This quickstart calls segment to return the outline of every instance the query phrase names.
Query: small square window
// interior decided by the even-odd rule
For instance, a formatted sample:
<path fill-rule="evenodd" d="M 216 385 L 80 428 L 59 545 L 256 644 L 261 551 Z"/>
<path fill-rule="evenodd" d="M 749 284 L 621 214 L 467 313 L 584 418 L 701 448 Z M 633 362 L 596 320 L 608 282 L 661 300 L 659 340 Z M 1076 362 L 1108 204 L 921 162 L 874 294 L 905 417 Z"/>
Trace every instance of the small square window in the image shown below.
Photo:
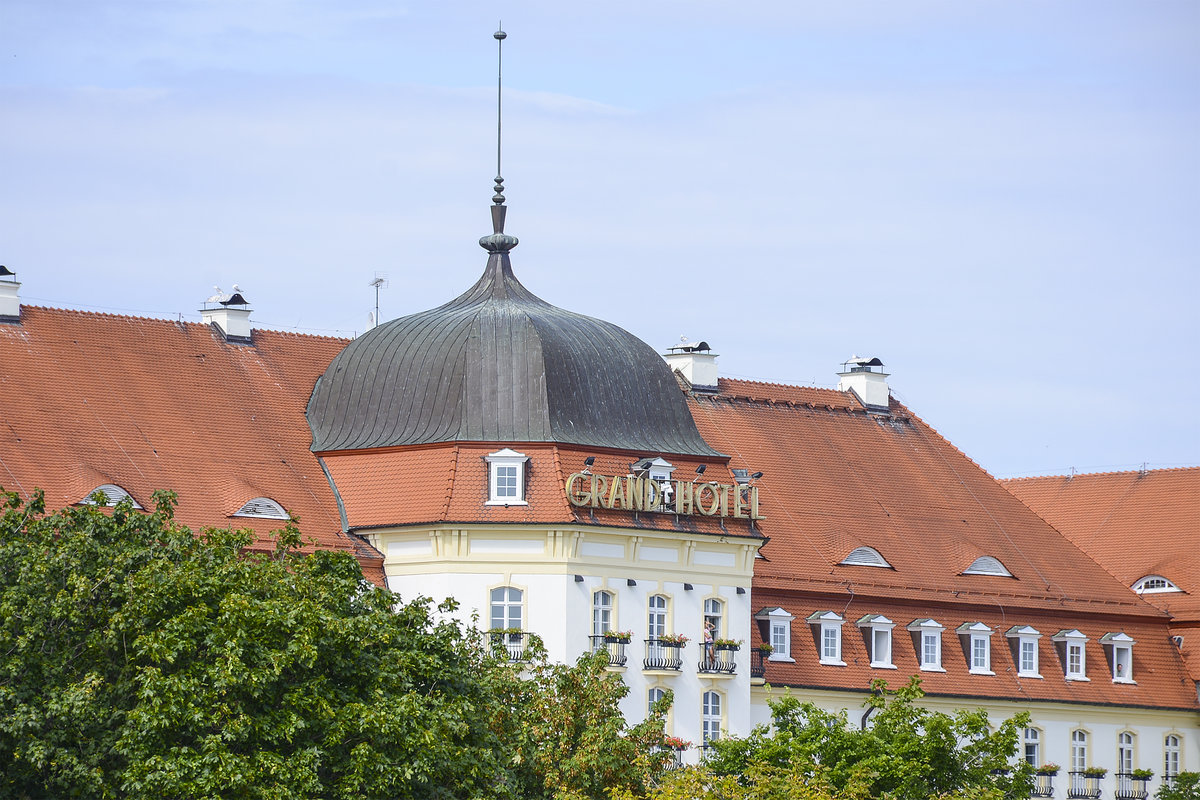
<path fill-rule="evenodd" d="M 528 460 L 524 454 L 506 448 L 486 457 L 489 467 L 489 486 L 488 505 L 527 505 L 525 498 L 525 468 Z"/>
<path fill-rule="evenodd" d="M 989 675 L 994 675 L 990 662 L 991 653 L 990 649 L 992 629 L 980 622 L 965 623 L 957 629 L 957 633 L 964 638 L 964 643 L 967 648 L 969 670 L 970 674 Z"/>
<path fill-rule="evenodd" d="M 807 618 L 809 624 L 814 626 L 818 635 L 819 647 L 819 662 L 825 665 L 846 666 L 841 657 L 841 627 L 845 619 L 831 610 L 825 612 L 817 612 Z"/>

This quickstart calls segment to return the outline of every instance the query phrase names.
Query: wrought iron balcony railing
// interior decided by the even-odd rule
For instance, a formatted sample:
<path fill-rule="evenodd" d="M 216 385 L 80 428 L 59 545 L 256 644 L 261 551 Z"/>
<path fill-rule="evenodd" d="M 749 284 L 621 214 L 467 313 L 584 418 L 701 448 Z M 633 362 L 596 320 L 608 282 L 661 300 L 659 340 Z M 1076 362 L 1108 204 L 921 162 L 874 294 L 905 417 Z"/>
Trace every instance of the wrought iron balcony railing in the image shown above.
<path fill-rule="evenodd" d="M 702 659 L 698 664 L 697 670 L 701 673 L 734 675 L 736 670 L 735 650 L 710 648 L 702 645 Z"/>
<path fill-rule="evenodd" d="M 1040 798 L 1053 797 L 1055 793 L 1053 783 L 1054 776 L 1047 774 L 1039 774 L 1034 776 L 1034 782 L 1030 794 L 1032 798 Z"/>
<path fill-rule="evenodd" d="M 1148 778 L 1136 777 L 1131 773 L 1116 773 L 1116 789 L 1113 797 L 1117 800 L 1145 800 L 1150 795 L 1147 786 Z"/>
<path fill-rule="evenodd" d="M 669 642 L 656 638 L 645 639 L 646 652 L 642 667 L 647 670 L 667 670 L 680 671 L 683 663 L 682 654 L 683 642 Z"/>
<path fill-rule="evenodd" d="M 751 650 L 750 673 L 750 678 L 765 678 L 765 666 L 769 653 L 758 649 Z"/>
<path fill-rule="evenodd" d="M 1083 798 L 1092 799 L 1101 797 L 1100 782 L 1103 776 L 1091 775 L 1081 771 L 1072 771 L 1068 773 L 1069 781 L 1067 793 L 1067 798 Z"/>
<path fill-rule="evenodd" d="M 489 634 L 490 644 L 493 657 L 501 660 L 516 661 L 522 661 L 526 660 L 529 641 L 529 634 L 525 632 L 494 632 Z"/>
<path fill-rule="evenodd" d="M 605 635 L 593 635 L 589 637 L 590 643 L 590 652 L 604 651 L 607 655 L 609 666 L 624 666 L 627 662 L 626 648 L 628 641 Z"/>

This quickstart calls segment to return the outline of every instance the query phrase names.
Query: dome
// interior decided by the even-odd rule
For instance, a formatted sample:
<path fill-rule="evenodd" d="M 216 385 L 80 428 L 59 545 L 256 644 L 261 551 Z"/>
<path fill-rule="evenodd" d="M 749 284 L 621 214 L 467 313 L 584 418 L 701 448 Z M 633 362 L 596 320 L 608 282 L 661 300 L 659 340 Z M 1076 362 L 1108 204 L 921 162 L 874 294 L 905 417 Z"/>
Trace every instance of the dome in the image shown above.
<path fill-rule="evenodd" d="M 307 410 L 315 452 L 460 441 L 552 442 L 654 453 L 718 456 L 699 434 L 671 369 L 651 347 L 616 325 L 558 308 L 533 295 L 514 277 L 507 251 L 516 243 L 486 237 L 480 242 L 491 252 L 484 275 L 463 295 L 435 309 L 390 321 L 354 340 L 335 358 L 315 386 Z"/>

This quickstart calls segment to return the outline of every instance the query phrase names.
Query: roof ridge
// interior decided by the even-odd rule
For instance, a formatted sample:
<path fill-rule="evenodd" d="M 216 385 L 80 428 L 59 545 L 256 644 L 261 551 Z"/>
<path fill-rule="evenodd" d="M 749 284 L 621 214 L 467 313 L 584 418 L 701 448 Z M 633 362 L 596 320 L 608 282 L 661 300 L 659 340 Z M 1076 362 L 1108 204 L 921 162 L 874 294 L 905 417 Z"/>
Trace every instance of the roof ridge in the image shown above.
<path fill-rule="evenodd" d="M 1123 476 L 1138 475 L 1148 475 L 1152 473 L 1164 473 L 1200 471 L 1200 465 L 1193 466 L 1144 469 L 1117 470 L 1092 472 L 1077 472 L 1071 475 L 1061 474 L 1017 476 L 1009 478 L 996 478 L 1002 483 L 1013 483 L 1027 481 L 1052 480 L 1063 478 L 1070 479 L 1082 477 Z"/>
<path fill-rule="evenodd" d="M 717 381 L 722 382 L 752 384 L 766 386 L 772 386 L 790 389 L 802 389 L 828 392 L 840 395 L 846 394 L 836 389 L 804 384 L 793 384 L 776 381 L 766 381 L 742 378 L 720 377 Z"/>
<path fill-rule="evenodd" d="M 210 327 L 202 321 L 187 320 L 162 316 L 146 316 L 135 314 L 127 314 L 50 306 L 42 306 L 22 303 L 21 308 L 22 312 L 28 311 L 47 312 L 64 315 L 83 315 L 110 319 L 118 321 L 152 322 L 201 328 Z M 265 327 L 252 328 L 255 333 L 344 342 L 352 341 L 353 337 L 349 338 L 324 334 L 316 334 Z"/>

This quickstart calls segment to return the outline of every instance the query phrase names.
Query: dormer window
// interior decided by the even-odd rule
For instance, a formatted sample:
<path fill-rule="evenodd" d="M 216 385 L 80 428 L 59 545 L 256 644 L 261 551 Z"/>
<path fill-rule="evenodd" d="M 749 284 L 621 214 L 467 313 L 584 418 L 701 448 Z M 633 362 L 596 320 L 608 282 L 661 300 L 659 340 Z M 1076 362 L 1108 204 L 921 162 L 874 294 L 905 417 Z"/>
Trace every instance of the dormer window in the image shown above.
<path fill-rule="evenodd" d="M 1114 683 L 1134 683 L 1132 672 L 1132 646 L 1137 642 L 1123 632 L 1105 634 L 1100 641 L 1108 653 L 1112 669 L 1112 679 Z"/>
<path fill-rule="evenodd" d="M 1164 577 L 1157 575 L 1149 575 L 1140 579 L 1133 584 L 1132 589 L 1139 594 L 1152 593 L 1177 592 L 1182 591 L 1179 587 L 1169 580 Z"/>
<path fill-rule="evenodd" d="M 941 635 L 944 627 L 932 619 L 917 619 L 907 626 L 907 630 L 914 635 L 914 642 L 917 648 L 919 664 L 922 671 L 946 672 L 941 663 Z"/>
<path fill-rule="evenodd" d="M 1007 577 L 1012 577 L 1011 571 L 1010 573 L 999 560 L 991 556 L 984 555 L 978 558 L 967 568 L 961 573 L 967 575 L 983 575 Z"/>
<path fill-rule="evenodd" d="M 958 635 L 963 638 L 968 658 L 969 670 L 970 674 L 989 675 L 995 674 L 990 665 L 990 637 L 994 630 L 981 622 L 975 622 L 962 624 L 957 630 Z"/>
<path fill-rule="evenodd" d="M 141 505 L 123 488 L 114 484 L 103 484 L 92 490 L 80 503 L 86 505 L 99 505 L 99 499 L 95 496 L 101 492 L 104 497 L 103 506 L 113 507 L 122 501 L 128 499 L 134 509 L 142 509 Z"/>
<path fill-rule="evenodd" d="M 257 497 L 247 502 L 231 516 L 285 520 L 289 518 L 289 514 L 278 502 L 266 497 Z"/>
<path fill-rule="evenodd" d="M 851 551 L 840 563 L 843 565 L 858 565 L 891 568 L 891 566 L 878 551 L 870 547 L 862 546 Z"/>
<path fill-rule="evenodd" d="M 761 623 L 766 623 L 764 640 L 771 645 L 772 651 L 768 660 L 793 662 L 790 639 L 793 616 L 782 608 L 776 607 L 760 611 L 754 618 Z"/>
<path fill-rule="evenodd" d="M 631 465 L 631 471 L 638 476 L 660 482 L 671 480 L 671 476 L 675 468 L 671 463 L 660 457 L 644 458 Z"/>
<path fill-rule="evenodd" d="M 819 663 L 826 665 L 846 666 L 842 658 L 841 626 L 844 622 L 844 618 L 832 611 L 813 613 L 807 618 L 807 622 L 814 627 L 818 641 Z"/>
<path fill-rule="evenodd" d="M 1012 644 L 1014 649 L 1014 659 L 1018 669 L 1017 673 L 1019 677 L 1041 678 L 1039 667 L 1038 641 L 1041 636 L 1040 632 L 1030 626 L 1014 626 L 1006 632 L 1006 636 Z"/>
<path fill-rule="evenodd" d="M 894 627 L 894 623 L 883 615 L 875 614 L 869 614 L 859 619 L 856 624 L 866 635 L 870 656 L 870 667 L 875 668 L 895 669 L 892 659 L 892 631 Z"/>
<path fill-rule="evenodd" d="M 500 451 L 489 454 L 485 459 L 489 466 L 489 498 L 486 505 L 528 505 L 525 496 L 525 470 L 528 459 L 524 454 L 506 448 Z"/>
<path fill-rule="evenodd" d="M 1086 675 L 1086 656 L 1085 647 L 1088 637 L 1077 630 L 1063 630 L 1056 634 L 1052 639 L 1059 649 L 1064 669 L 1064 673 L 1067 680 L 1089 681 Z"/>

